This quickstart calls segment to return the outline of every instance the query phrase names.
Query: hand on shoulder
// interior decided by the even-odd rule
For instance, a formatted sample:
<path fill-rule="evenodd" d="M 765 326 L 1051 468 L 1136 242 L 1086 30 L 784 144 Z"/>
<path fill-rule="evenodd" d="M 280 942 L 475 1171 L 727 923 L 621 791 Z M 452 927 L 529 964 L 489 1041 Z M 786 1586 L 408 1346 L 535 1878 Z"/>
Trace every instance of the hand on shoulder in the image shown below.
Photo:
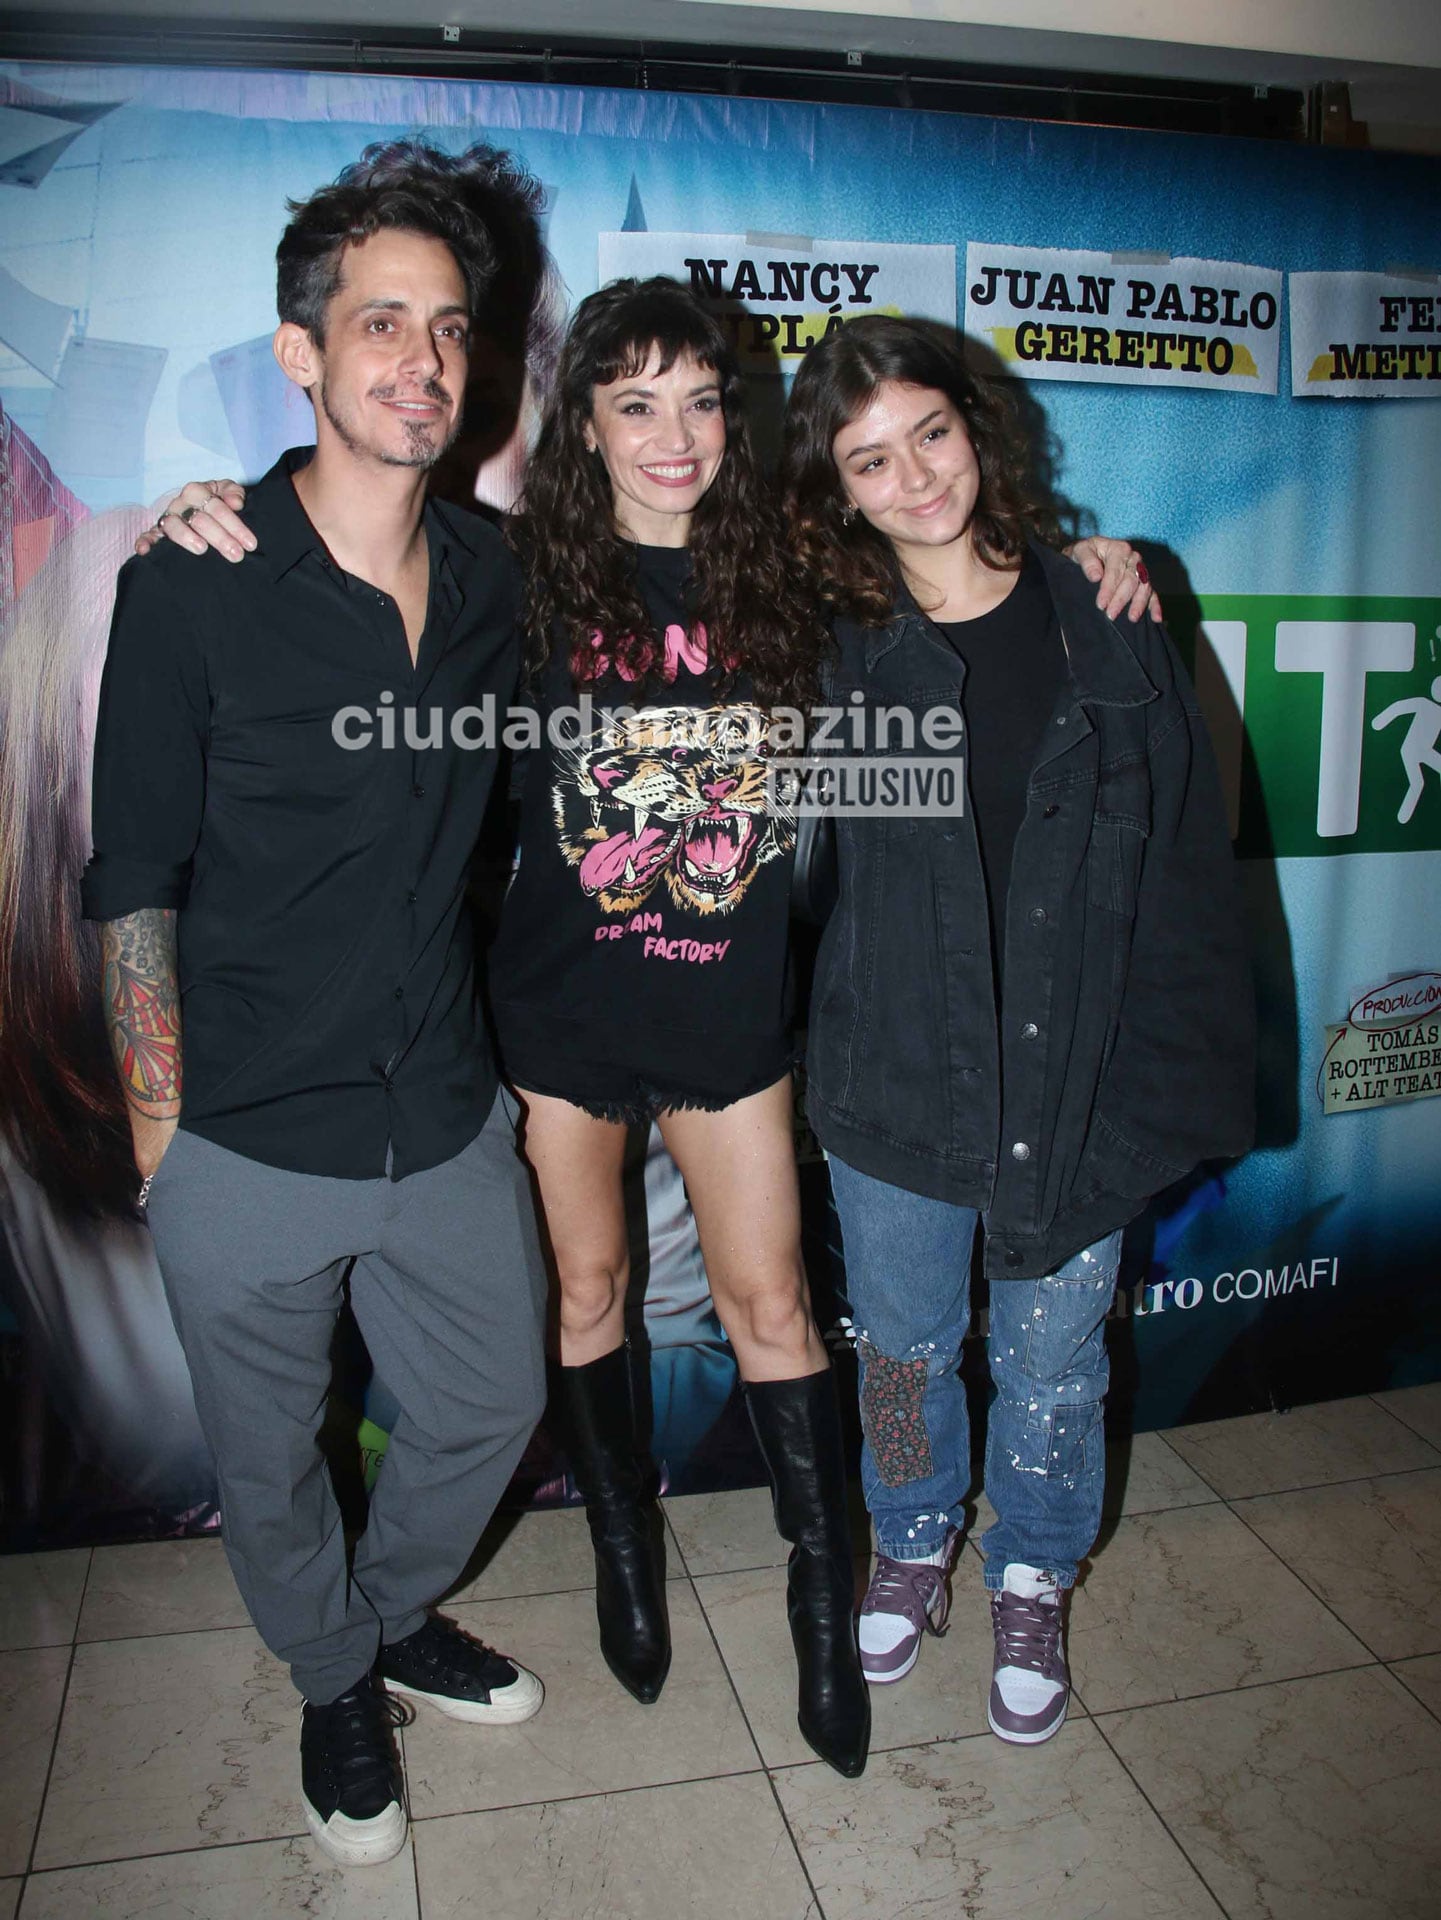
<path fill-rule="evenodd" d="M 1127 541 L 1092 535 L 1067 547 L 1064 552 L 1098 588 L 1096 604 L 1113 621 L 1124 611 L 1131 622 L 1138 622 L 1147 611 L 1153 621 L 1160 623 L 1163 617 L 1160 599 L 1151 583 L 1145 561 L 1139 551 Z"/>
<path fill-rule="evenodd" d="M 194 555 L 199 556 L 212 549 L 234 564 L 258 546 L 255 535 L 239 516 L 247 495 L 244 487 L 231 479 L 188 482 L 162 509 L 155 522 L 135 540 L 135 553 L 144 557 L 163 539 Z"/>

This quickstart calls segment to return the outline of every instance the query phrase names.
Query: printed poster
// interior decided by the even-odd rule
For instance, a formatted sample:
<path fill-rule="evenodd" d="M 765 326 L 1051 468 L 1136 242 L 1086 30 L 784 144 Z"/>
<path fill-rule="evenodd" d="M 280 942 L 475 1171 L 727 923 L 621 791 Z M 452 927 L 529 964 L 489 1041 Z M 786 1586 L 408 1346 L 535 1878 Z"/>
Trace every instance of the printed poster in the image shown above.
<path fill-rule="evenodd" d="M 812 239 L 796 235 L 602 232 L 599 236 L 599 277 L 670 275 L 688 285 L 703 299 L 719 308 L 747 370 L 792 371 L 810 348 L 855 317 L 869 313 L 905 314 L 955 323 L 955 247 L 891 244 L 855 239 Z"/>
<path fill-rule="evenodd" d="M 1298 398 L 1434 398 L 1441 394 L 1441 273 L 1335 272 L 1294 272 L 1289 275 L 1292 395 Z"/>
<path fill-rule="evenodd" d="M 1270 395 L 1277 392 L 1282 274 L 1269 268 L 1205 259 L 971 243 L 966 254 L 966 333 L 978 348 L 989 350 L 1007 374 L 1026 379 L 1192 387 Z"/>

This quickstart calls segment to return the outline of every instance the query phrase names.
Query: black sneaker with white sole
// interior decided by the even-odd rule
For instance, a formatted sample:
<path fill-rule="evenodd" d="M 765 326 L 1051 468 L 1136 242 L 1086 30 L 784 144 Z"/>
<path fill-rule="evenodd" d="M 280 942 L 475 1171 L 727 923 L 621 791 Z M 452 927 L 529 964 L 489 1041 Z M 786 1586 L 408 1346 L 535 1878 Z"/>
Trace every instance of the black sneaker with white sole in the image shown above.
<path fill-rule="evenodd" d="M 331 1703 L 303 1703 L 301 1745 L 302 1784 L 307 1825 L 318 1845 L 338 1864 L 350 1866 L 377 1865 L 395 1856 L 405 1844 L 407 1830 L 402 1773 L 394 1739 L 394 1728 L 404 1716 L 403 1710 L 378 1687 L 371 1675 Z"/>
<path fill-rule="evenodd" d="M 377 1670 L 389 1691 L 423 1701 L 453 1718 L 473 1723 L 517 1724 L 537 1713 L 544 1699 L 543 1685 L 534 1674 L 483 1645 L 450 1620 L 433 1614 L 410 1636 L 382 1647 Z"/>

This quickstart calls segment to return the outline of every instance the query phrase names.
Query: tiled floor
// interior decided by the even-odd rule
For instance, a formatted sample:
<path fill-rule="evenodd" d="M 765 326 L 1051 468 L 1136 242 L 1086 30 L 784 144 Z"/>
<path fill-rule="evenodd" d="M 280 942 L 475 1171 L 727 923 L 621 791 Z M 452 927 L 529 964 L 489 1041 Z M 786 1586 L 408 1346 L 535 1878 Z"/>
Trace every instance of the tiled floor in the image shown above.
<path fill-rule="evenodd" d="M 873 1759 L 862 1781 L 846 1782 L 814 1760 L 796 1732 L 780 1551 L 761 1491 L 668 1502 L 674 1669 L 661 1703 L 643 1710 L 617 1688 L 595 1652 L 585 1523 L 577 1511 L 521 1518 L 453 1604 L 457 1619 L 534 1664 L 549 1686 L 544 1712 L 524 1728 L 476 1731 L 422 1712 L 403 1733 L 414 1817 L 412 1846 L 384 1869 L 346 1874 L 325 1866 L 297 1831 L 296 1702 L 283 1675 L 246 1624 L 217 1544 L 181 1543 L 0 1560 L 0 1920 L 586 1920 L 966 1920 L 1070 1914 L 1132 1920 L 1225 1915 L 1234 1920 L 1436 1920 L 1441 1914 L 1441 1384 L 1143 1437 L 1113 1459 L 1107 1525 L 1071 1615 L 1076 1711 L 1058 1739 L 1036 1750 L 1003 1747 L 984 1728 L 989 1649 L 979 1554 L 967 1550 L 956 1573 L 954 1625 L 906 1682 L 876 1694 Z"/>

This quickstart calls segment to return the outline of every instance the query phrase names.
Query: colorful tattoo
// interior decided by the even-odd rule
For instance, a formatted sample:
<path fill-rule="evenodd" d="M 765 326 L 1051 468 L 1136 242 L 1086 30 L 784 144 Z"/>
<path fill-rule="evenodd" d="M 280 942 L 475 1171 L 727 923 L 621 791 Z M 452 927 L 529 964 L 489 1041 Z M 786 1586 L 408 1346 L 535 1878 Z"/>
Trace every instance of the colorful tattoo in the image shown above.
<path fill-rule="evenodd" d="M 182 1072 L 180 1009 L 176 970 L 175 911 L 149 908 L 101 926 L 105 1014 L 113 1053 L 128 1103 L 138 1112 L 159 1121 L 179 1114 Z"/>

